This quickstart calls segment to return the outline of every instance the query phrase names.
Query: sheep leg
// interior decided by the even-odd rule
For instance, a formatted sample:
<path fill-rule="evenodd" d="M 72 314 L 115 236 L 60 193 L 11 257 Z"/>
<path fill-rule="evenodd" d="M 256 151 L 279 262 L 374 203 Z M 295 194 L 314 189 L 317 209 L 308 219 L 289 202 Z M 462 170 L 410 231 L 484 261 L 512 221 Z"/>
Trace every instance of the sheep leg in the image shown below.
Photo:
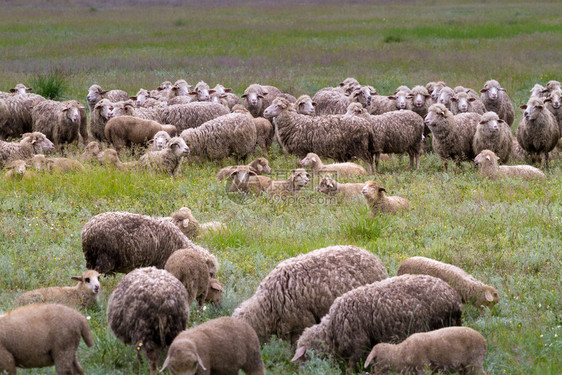
<path fill-rule="evenodd" d="M 79 362 L 78 359 L 77 353 L 75 353 L 75 356 L 73 364 L 74 372 L 75 374 L 84 375 L 86 375 L 85 374 L 82 367 Z"/>
<path fill-rule="evenodd" d="M 74 374 L 74 363 L 76 355 L 77 348 L 64 347 L 66 348 L 59 348 L 60 351 L 54 355 L 54 359 L 55 367 L 57 375 L 70 375 Z"/>
<path fill-rule="evenodd" d="M 548 169 L 549 169 L 549 152 L 545 152 L 545 168 Z"/>
<path fill-rule="evenodd" d="M 7 351 L 7 350 L 0 346 L 0 371 L 7 371 L 9 375 L 16 375 L 16 371 L 15 360 L 11 353 Z"/>
<path fill-rule="evenodd" d="M 414 167 L 415 153 L 410 151 L 408 154 L 409 156 L 409 169 L 412 170 L 414 169 Z"/>
<path fill-rule="evenodd" d="M 377 173 L 380 173 L 379 167 L 380 157 L 381 153 L 380 152 L 376 152 L 375 155 L 375 164 Z"/>
<path fill-rule="evenodd" d="M 150 372 L 151 375 L 157 375 L 158 373 L 158 368 L 157 370 L 158 364 L 158 358 L 159 356 L 156 350 L 146 350 L 146 355 L 148 359 L 149 368 Z"/>

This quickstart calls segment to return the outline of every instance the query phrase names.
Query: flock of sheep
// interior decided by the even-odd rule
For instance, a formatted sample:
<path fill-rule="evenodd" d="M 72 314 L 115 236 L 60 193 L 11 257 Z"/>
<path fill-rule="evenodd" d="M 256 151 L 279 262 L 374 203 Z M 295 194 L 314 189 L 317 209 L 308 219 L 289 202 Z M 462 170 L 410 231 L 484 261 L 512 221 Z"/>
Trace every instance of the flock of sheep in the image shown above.
<path fill-rule="evenodd" d="M 461 324 L 462 303 L 488 307 L 499 301 L 499 292 L 455 266 L 419 256 L 405 260 L 391 279 L 381 261 L 369 251 L 353 246 L 332 246 L 282 261 L 259 285 L 254 295 L 239 305 L 230 317 L 214 319 L 187 330 L 192 303 L 221 303 L 222 286 L 216 278 L 220 262 L 208 249 L 191 242 L 211 232 L 222 234 L 229 230 L 222 222 L 199 223 L 185 206 L 168 217 L 158 218 L 126 212 L 106 212 L 93 217 L 82 227 L 82 245 L 87 271 L 73 279 L 79 282 L 75 287 L 50 287 L 23 293 L 15 303 L 22 306 L 0 316 L 0 369 L 14 375 L 17 368 L 56 366 L 57 373 L 84 374 L 75 352 L 82 337 L 88 346 L 94 345 L 85 317 L 73 308 L 86 308 L 97 302 L 100 274 L 126 273 L 109 298 L 107 312 L 108 325 L 119 340 L 147 355 L 151 374 L 156 374 L 161 355 L 168 349 L 162 368 L 174 374 L 236 373 L 240 368 L 248 374 L 266 374 L 259 347 L 274 335 L 295 345 L 295 360 L 307 360 L 309 350 L 341 360 L 353 369 L 360 363 L 379 371 L 423 374 L 426 369 L 464 373 L 482 373 L 487 345 L 481 334 Z M 220 160 L 231 156 L 242 162 L 259 146 L 265 154 L 275 140 L 285 152 L 299 157 L 298 168 L 292 170 L 287 180 L 274 180 L 264 175 L 272 172 L 267 159 L 260 157 L 246 165 L 234 165 L 219 170 L 217 180 L 228 179 L 231 193 L 294 195 L 310 182 L 310 173 L 323 176 L 316 190 L 327 194 L 362 195 L 373 216 L 410 208 L 406 198 L 385 195 L 386 191 L 378 182 L 338 183 L 337 178 L 371 175 L 388 153 L 409 154 L 411 168 L 418 168 L 429 135 L 432 149 L 441 157 L 446 170 L 448 161 L 475 160 L 485 178 L 512 177 L 544 180 L 545 174 L 533 166 L 498 166 L 527 153 L 534 163 L 544 158 L 548 168 L 549 154 L 559 142 L 562 129 L 559 81 L 534 86 L 515 136 L 510 132 L 515 113 L 509 97 L 496 80 L 487 81 L 479 94 L 461 86 L 450 88 L 442 81 L 412 88 L 401 86 L 390 96 L 377 95 L 376 90 L 349 77 L 337 87 L 321 89 L 313 96 L 294 97 L 271 86 L 251 84 L 240 98 L 219 84 L 212 89 L 203 81 L 192 88 L 186 81 L 166 82 L 151 91 L 141 89 L 134 98 L 120 90 L 105 91 L 96 84 L 88 89 L 89 124 L 85 107 L 77 101 L 56 102 L 28 92 L 32 90 L 19 83 L 10 93 L 0 93 L 0 138 L 22 138 L 17 142 L 0 141 L 0 167 L 7 169 L 6 178 L 33 178 L 35 171 L 85 171 L 83 163 L 98 163 L 125 170 L 144 169 L 178 176 L 183 160 Z M 85 144 L 80 160 L 47 157 L 42 154 L 76 141 Z M 120 150 L 135 145 L 148 145 L 148 150 L 135 162 L 121 162 Z M 336 164 L 323 164 L 325 158 L 335 159 Z M 350 161 L 363 160 L 365 167 Z"/>

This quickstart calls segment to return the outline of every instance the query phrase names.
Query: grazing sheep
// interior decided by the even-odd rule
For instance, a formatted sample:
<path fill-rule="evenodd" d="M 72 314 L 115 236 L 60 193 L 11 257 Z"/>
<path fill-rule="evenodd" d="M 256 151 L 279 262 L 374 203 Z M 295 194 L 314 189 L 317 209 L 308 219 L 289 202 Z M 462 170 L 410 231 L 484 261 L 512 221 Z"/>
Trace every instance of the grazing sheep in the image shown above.
<path fill-rule="evenodd" d="M 222 303 L 222 297 L 223 287 L 221 283 L 215 278 L 210 278 L 206 296 L 205 301 L 205 302 L 209 302 L 214 304 L 219 305 Z"/>
<path fill-rule="evenodd" d="M 265 116 L 272 118 L 275 126 L 277 139 L 285 152 L 303 158 L 311 151 L 324 158 L 331 158 L 339 162 L 346 162 L 356 157 L 366 162 L 368 174 L 373 172 L 373 152 L 372 147 L 374 140 L 374 133 L 368 120 L 360 117 L 353 117 L 342 115 L 318 116 L 309 116 L 296 113 L 292 108 L 290 102 L 283 98 L 277 98 L 264 112 Z"/>
<path fill-rule="evenodd" d="M 0 317 L 0 371 L 13 375 L 16 375 L 16 367 L 25 368 L 37 368 L 55 365 L 57 374 L 85 374 L 78 360 L 77 351 L 81 337 L 88 347 L 92 347 L 94 343 L 87 320 L 84 316 L 72 308 L 58 304 L 34 304 L 17 308 Z"/>
<path fill-rule="evenodd" d="M 555 148 L 560 138 L 560 130 L 555 117 L 546 107 L 542 98 L 531 97 L 526 105 L 519 107 L 525 110 L 524 114 L 515 133 L 518 142 L 525 151 L 530 154 L 533 165 L 538 160 L 540 165 L 541 158 L 541 154 L 544 154 L 546 168 L 549 168 L 549 152 Z"/>
<path fill-rule="evenodd" d="M 161 130 L 156 133 L 151 140 L 148 141 L 149 146 L 150 145 L 149 149 L 152 151 L 158 151 L 164 149 L 171 138 L 170 134 L 167 132 L 163 130 Z"/>
<path fill-rule="evenodd" d="M 204 257 L 197 251 L 190 248 L 177 250 L 171 254 L 165 264 L 164 269 L 176 277 L 183 285 L 187 292 L 188 298 L 187 300 L 189 306 L 194 300 L 197 299 L 199 306 L 203 306 L 207 293 L 210 282 L 210 277 L 209 268 Z"/>
<path fill-rule="evenodd" d="M 112 149 L 107 149 L 97 154 L 97 160 L 103 165 L 112 167 L 116 169 L 124 171 L 136 169 L 138 165 L 138 161 L 124 162 L 122 163 L 116 150 Z"/>
<path fill-rule="evenodd" d="M 488 80 L 480 91 L 482 101 L 487 111 L 492 111 L 497 113 L 499 117 L 503 120 L 510 126 L 513 124 L 514 118 L 514 110 L 510 99 L 504 88 L 501 87 L 498 81 L 494 80 Z"/>
<path fill-rule="evenodd" d="M 264 190 L 271 194 L 279 195 L 294 194 L 299 193 L 302 187 L 306 186 L 310 180 L 311 176 L 307 173 L 305 169 L 300 168 L 291 170 L 288 180 L 271 180 L 266 189 Z"/>
<path fill-rule="evenodd" d="M 119 90 L 103 90 L 100 85 L 94 84 L 88 89 L 88 93 L 86 98 L 89 106 L 90 113 L 92 113 L 96 104 L 103 99 L 107 99 L 111 102 L 125 101 L 129 99 L 129 95 L 125 91 Z"/>
<path fill-rule="evenodd" d="M 443 105 L 438 103 L 431 106 L 424 122 L 430 129 L 433 135 L 432 144 L 434 150 L 438 153 L 442 160 L 445 169 L 447 171 L 448 159 L 452 159 L 456 161 L 457 167 L 460 167 L 460 161 L 471 160 L 474 158 L 474 152 L 472 147 L 474 135 L 479 122 L 480 122 L 481 116 L 475 113 L 463 113 L 455 116 Z"/>
<path fill-rule="evenodd" d="M 365 175 L 367 174 L 366 170 L 361 166 L 355 163 L 347 162 L 349 163 L 339 163 L 324 165 L 318 155 L 314 153 L 308 153 L 305 158 L 299 161 L 299 166 L 312 168 L 311 169 L 314 174 L 325 173 L 336 173 L 341 176 L 345 177 Z"/>
<path fill-rule="evenodd" d="M 97 158 L 97 157 L 101 150 L 100 147 L 99 142 L 93 141 L 88 143 L 85 147 L 83 152 L 80 157 L 81 162 L 92 162 L 98 159 Z"/>
<path fill-rule="evenodd" d="M 189 248 L 197 250 L 206 258 L 212 277 L 218 270 L 218 263 L 213 255 L 207 250 L 192 243 L 182 231 L 189 229 L 189 223 L 183 215 L 183 211 L 178 211 L 170 218 L 153 218 L 148 216 L 124 212 L 107 212 L 92 217 L 84 226 L 81 233 L 82 247 L 88 268 L 104 274 L 112 274 L 116 272 L 126 273 L 138 267 L 154 266 L 162 269 L 170 255 L 178 249 Z"/>
<path fill-rule="evenodd" d="M 78 142 L 79 138 L 82 117 L 81 112 L 84 108 L 78 101 L 72 100 L 63 102 L 59 102 L 50 100 L 44 100 L 34 106 L 31 112 L 32 116 L 32 128 L 34 132 L 41 132 L 48 138 L 52 140 L 55 145 L 60 146 L 67 143 Z"/>
<path fill-rule="evenodd" d="M 96 103 L 92 112 L 91 111 L 90 126 L 90 130 L 93 137 L 97 140 L 101 142 L 106 140 L 104 133 L 105 127 L 112 115 L 111 114 L 114 104 L 107 99 L 103 99 Z"/>
<path fill-rule="evenodd" d="M 240 320 L 228 317 L 221 317 L 203 323 L 180 333 L 174 340 L 170 346 L 167 357 L 160 372 L 167 368 L 173 375 L 188 374 L 236 374 L 242 369 L 246 375 L 266 375 L 265 367 L 260 352 L 260 346 L 257 336 L 251 326 Z"/>
<path fill-rule="evenodd" d="M 165 131 L 172 137 L 176 136 L 177 128 L 173 125 L 161 124 L 152 120 L 148 120 L 130 116 L 120 116 L 115 118 L 111 118 L 107 123 L 104 130 L 105 137 L 115 148 L 119 152 L 122 147 L 130 147 L 134 144 L 142 145 L 151 139 L 160 131 Z"/>
<path fill-rule="evenodd" d="M 365 183 L 361 191 L 364 197 L 366 203 L 370 210 L 373 217 L 380 213 L 395 213 L 401 210 L 406 210 L 410 208 L 409 202 L 405 198 L 398 196 L 386 196 L 385 194 L 386 190 L 374 181 L 370 180 Z"/>
<path fill-rule="evenodd" d="M 254 160 L 247 165 L 249 170 L 259 175 L 266 174 L 271 174 L 271 168 L 267 159 L 262 157 L 261 157 Z M 223 168 L 217 173 L 216 178 L 220 181 L 226 178 L 230 177 L 231 173 L 236 170 L 243 166 L 235 165 L 237 166 L 230 166 Z"/>
<path fill-rule="evenodd" d="M 23 294 L 18 297 L 16 302 L 18 306 L 36 303 L 59 303 L 74 307 L 83 308 L 94 306 L 97 302 L 97 297 L 100 290 L 99 273 L 94 270 L 87 270 L 80 276 L 74 276 L 70 278 L 79 282 L 73 287 L 51 287 L 32 290 Z"/>
<path fill-rule="evenodd" d="M 144 353 L 148 359 L 151 375 L 157 375 L 158 362 L 162 350 L 171 344 L 174 339 L 188 325 L 190 308 L 187 302 L 188 297 L 187 292 L 181 282 L 168 272 L 154 267 L 147 267 L 134 270 L 123 277 L 109 298 L 107 310 L 107 318 L 109 326 L 117 338 L 126 345 L 133 345 L 137 350 L 137 355 L 140 363 L 142 361 L 140 353 Z"/>
<path fill-rule="evenodd" d="M 454 115 L 461 113 L 470 112 L 478 113 L 482 115 L 486 111 L 485 107 L 483 103 L 479 98 L 473 97 L 465 91 L 461 91 L 456 93 L 451 99 L 451 110 Z"/>
<path fill-rule="evenodd" d="M 425 374 L 427 367 L 434 372 L 450 373 L 457 372 L 461 374 L 484 374 L 483 363 L 486 356 L 487 346 L 486 340 L 479 332 L 467 327 L 447 327 L 429 332 L 415 333 L 399 344 L 379 343 L 372 349 L 365 362 L 365 369 L 372 363 L 376 373 L 391 370 L 403 374 Z"/>
<path fill-rule="evenodd" d="M 146 154 L 142 155 L 138 162 L 138 167 L 157 172 L 163 172 L 175 176 L 179 174 L 181 162 L 184 156 L 189 155 L 190 149 L 182 137 L 172 137 L 166 146 L 166 148 L 159 151 L 148 151 Z"/>
<path fill-rule="evenodd" d="M 8 96 L 3 99 L 0 99 L 0 139 L 16 138 L 21 136 L 23 134 L 32 131 L 32 117 L 31 112 L 33 107 L 46 99 L 39 95 L 29 93 L 27 94 L 21 94 L 17 93 Z"/>
<path fill-rule="evenodd" d="M 420 115 L 423 119 L 427 114 L 428 110 L 432 103 L 431 96 L 426 88 L 418 85 L 413 87 L 410 92 L 407 98 L 411 100 L 411 104 L 407 108 Z"/>
<path fill-rule="evenodd" d="M 205 159 L 212 160 L 220 160 L 232 155 L 238 160 L 244 160 L 248 155 L 254 151 L 256 143 L 256 128 L 253 121 L 246 114 L 236 113 L 232 113 L 227 115 L 221 116 L 209 121 L 194 129 L 187 129 L 182 132 L 180 136 L 190 147 L 192 155 Z"/>
<path fill-rule="evenodd" d="M 512 142 L 512 135 L 510 127 L 502 120 L 498 116 L 495 112 L 486 112 L 481 118 L 476 130 L 473 140 L 473 151 L 475 155 L 479 154 L 482 150 L 491 150 L 498 155 L 502 163 L 507 163 L 511 154 Z"/>
<path fill-rule="evenodd" d="M 294 343 L 304 329 L 318 323 L 328 311 L 332 303 L 338 296 L 357 287 L 388 278 L 386 269 L 378 257 L 366 250 L 355 246 L 349 246 L 332 246 L 320 249 L 288 259 L 278 264 L 260 284 L 254 295 L 244 302 L 233 312 L 232 317 L 243 320 L 252 326 L 256 332 L 261 343 L 269 341 L 270 336 L 275 334 L 280 338 Z"/>
<path fill-rule="evenodd" d="M 27 160 L 33 157 L 33 155 L 53 150 L 54 146 L 50 140 L 46 138 L 44 134 L 39 132 L 25 133 L 20 141 L 21 142 L 10 142 L 0 141 L 0 167 L 4 167 L 7 162 L 14 160 Z"/>
<path fill-rule="evenodd" d="M 429 275 L 443 280 L 459 293 L 463 303 L 471 303 L 477 306 L 491 306 L 495 304 L 499 301 L 499 295 L 496 289 L 481 282 L 460 268 L 455 266 L 428 258 L 418 256 L 406 259 L 400 265 L 396 275 L 413 274 Z"/>
<path fill-rule="evenodd" d="M 223 85 L 217 84 L 213 89 L 220 99 L 222 99 L 226 100 L 227 105 L 230 110 L 236 105 L 241 103 L 239 98 L 238 97 L 238 96 L 231 92 L 233 90 L 230 88 L 225 88 Z"/>
<path fill-rule="evenodd" d="M 324 176 L 315 190 L 318 192 L 331 195 L 336 194 L 341 194 L 347 196 L 355 196 L 361 194 L 363 188 L 365 184 L 363 183 L 347 183 L 341 184 L 334 180 L 329 176 Z"/>
<path fill-rule="evenodd" d="M 544 99 L 544 103 L 547 105 L 547 109 L 553 114 L 558 124 L 561 138 L 562 136 L 562 110 L 561 106 L 562 94 L 562 89 L 557 89 L 551 91 L 546 99 Z"/>
<path fill-rule="evenodd" d="M 33 155 L 29 163 L 35 170 L 40 171 L 50 172 L 65 173 L 75 171 L 82 172 L 86 171 L 85 170 L 84 166 L 77 160 L 65 158 L 46 158 L 43 154 Z"/>
<path fill-rule="evenodd" d="M 179 134 L 186 129 L 195 128 L 210 120 L 230 113 L 227 108 L 220 104 L 208 102 L 192 102 L 194 103 L 171 105 L 166 107 L 161 110 L 161 118 L 160 122 L 175 125 Z"/>
<path fill-rule="evenodd" d="M 317 105 L 317 103 L 313 101 L 309 95 L 301 95 L 294 104 L 297 113 L 311 116 L 315 116 L 316 112 L 315 108 Z"/>
<path fill-rule="evenodd" d="M 335 299 L 328 312 L 322 319 L 320 323 L 304 330 L 296 345 L 297 349 L 293 361 L 304 356 L 309 348 L 319 355 L 331 354 L 334 358 L 347 359 L 349 368 L 353 368 L 358 361 L 366 356 L 372 346 L 382 342 L 400 341 L 412 333 L 429 331 L 449 326 L 461 326 L 461 300 L 457 292 L 441 279 L 426 275 L 402 275 L 355 288 Z"/>
<path fill-rule="evenodd" d="M 240 113 L 245 114 L 252 119 L 256 128 L 256 144 L 261 147 L 262 152 L 267 152 L 270 148 L 273 141 L 274 133 L 274 127 L 268 119 L 261 117 L 254 118 L 250 112 L 246 108 L 239 104 L 232 107 L 232 113 Z"/>
<path fill-rule="evenodd" d="M 489 150 L 482 150 L 474 159 L 475 163 L 480 166 L 480 172 L 482 177 L 494 180 L 501 177 L 521 178 L 527 180 L 531 180 L 535 179 L 540 180 L 545 180 L 546 178 L 545 174 L 537 168 L 527 165 L 505 166 L 498 166 L 498 158 L 495 153 Z"/>
<path fill-rule="evenodd" d="M 257 84 L 251 84 L 244 92 L 244 93 L 241 97 L 243 101 L 243 105 L 247 108 L 254 117 L 266 117 L 262 114 L 266 108 L 271 105 L 274 99 L 284 94 L 277 88 L 273 86 L 264 86 Z M 288 102 L 294 103 L 297 99 L 291 100 L 290 98 L 286 98 Z"/>

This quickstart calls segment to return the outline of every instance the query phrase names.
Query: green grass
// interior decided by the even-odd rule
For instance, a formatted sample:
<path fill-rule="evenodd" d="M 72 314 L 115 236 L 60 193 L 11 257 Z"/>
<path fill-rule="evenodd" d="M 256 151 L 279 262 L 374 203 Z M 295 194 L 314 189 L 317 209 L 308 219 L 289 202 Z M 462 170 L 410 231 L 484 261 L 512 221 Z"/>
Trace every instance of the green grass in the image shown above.
<path fill-rule="evenodd" d="M 501 300 L 495 308 L 480 310 L 469 307 L 464 310 L 464 324 L 481 331 L 489 344 L 485 367 L 489 374 L 562 374 L 562 290 L 561 285 L 562 249 L 562 158 L 555 157 L 546 182 L 527 182 L 516 180 L 484 181 L 468 163 L 458 171 L 443 172 L 438 157 L 425 154 L 419 171 L 407 171 L 407 156 L 382 162 L 380 175 L 374 176 L 390 194 L 405 196 L 413 208 L 399 215 L 370 218 L 362 198 L 321 200 L 312 190 L 305 191 L 300 199 L 291 201 L 273 200 L 263 196 L 240 205 L 228 197 L 224 185 L 213 178 L 218 169 L 234 161 L 185 164 L 180 178 L 120 172 L 89 165 L 85 174 L 43 175 L 31 180 L 7 181 L 0 179 L 0 312 L 12 309 L 15 297 L 26 290 L 51 285 L 70 285 L 70 276 L 80 273 L 85 267 L 80 238 L 81 227 L 95 214 L 108 211 L 127 211 L 162 217 L 183 206 L 189 206 L 200 222 L 220 220 L 232 230 L 224 236 L 211 236 L 198 241 L 217 255 L 221 265 L 219 277 L 225 288 L 222 307 L 193 313 L 190 325 L 230 313 L 256 290 L 257 285 L 281 260 L 328 245 L 351 244 L 366 248 L 381 258 L 392 276 L 401 261 L 418 254 L 454 264 L 500 290 Z M 352 76 L 386 95 L 403 83 L 411 86 L 438 79 L 479 89 L 488 78 L 499 79 L 516 105 L 525 102 L 532 85 L 560 78 L 562 6 L 559 2 L 530 3 L 514 1 L 468 3 L 458 1 L 372 5 L 367 3 L 346 5 L 317 3 L 276 5 L 244 3 L 181 7 L 82 6 L 65 3 L 36 1 L 34 7 L 5 5 L 0 13 L 0 90 L 6 90 L 21 82 L 27 84 L 35 77 L 61 72 L 65 83 L 63 98 L 84 100 L 88 87 L 95 82 L 106 88 L 121 88 L 133 95 L 140 88 L 154 88 L 162 81 L 183 78 L 193 84 L 200 80 L 233 88 L 239 94 L 251 83 L 273 84 L 294 94 L 308 94 Z M 93 349 L 80 345 L 79 356 L 87 374 L 127 374 L 148 373 L 147 365 L 139 366 L 133 348 L 121 344 L 107 327 L 105 313 L 110 293 L 122 275 L 103 279 L 99 306 L 86 311 L 96 343 Z M 285 342 L 274 340 L 261 349 L 269 374 L 340 374 L 338 364 L 316 358 L 301 369 L 290 361 L 294 350 Z M 297 157 L 283 155 L 276 145 L 269 158 L 275 171 L 293 169 Z M 20 370 L 23 374 L 53 374 L 54 369 Z M 516 109 L 516 124 L 522 114 Z"/>

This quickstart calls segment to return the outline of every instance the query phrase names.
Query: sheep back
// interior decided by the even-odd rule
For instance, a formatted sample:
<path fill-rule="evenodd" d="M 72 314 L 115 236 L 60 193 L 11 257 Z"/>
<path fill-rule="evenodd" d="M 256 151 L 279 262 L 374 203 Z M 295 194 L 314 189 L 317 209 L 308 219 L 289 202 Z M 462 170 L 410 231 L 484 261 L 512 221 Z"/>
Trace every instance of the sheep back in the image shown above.
<path fill-rule="evenodd" d="M 228 114 L 229 110 L 222 105 L 217 103 L 205 102 L 191 102 L 193 103 L 172 105 L 161 110 L 161 122 L 163 123 L 175 125 L 179 134 L 185 129 L 197 127 L 208 121 L 220 116 Z"/>

